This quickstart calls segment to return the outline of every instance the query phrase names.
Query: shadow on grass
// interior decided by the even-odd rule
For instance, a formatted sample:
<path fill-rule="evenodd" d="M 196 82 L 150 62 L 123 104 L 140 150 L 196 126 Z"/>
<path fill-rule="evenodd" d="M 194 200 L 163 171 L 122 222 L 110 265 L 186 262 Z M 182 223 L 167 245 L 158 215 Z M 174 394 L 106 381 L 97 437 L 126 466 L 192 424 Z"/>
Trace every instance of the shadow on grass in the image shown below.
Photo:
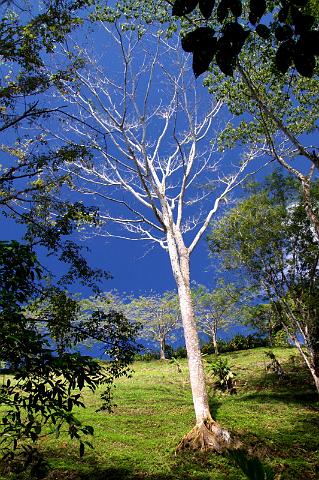
<path fill-rule="evenodd" d="M 276 391 L 256 392 L 252 393 L 242 396 L 241 400 L 245 401 L 249 401 L 253 400 L 261 403 L 265 403 L 270 401 L 281 402 L 287 404 L 292 403 L 307 406 L 319 411 L 318 404 L 318 394 L 314 391 L 307 390 L 303 391 L 295 392 L 286 390 L 285 386 L 277 386 Z"/>
<path fill-rule="evenodd" d="M 215 395 L 213 391 L 211 391 L 209 398 L 209 407 L 213 418 L 215 419 L 217 418 L 217 414 L 218 408 L 222 405 L 222 401 Z"/>
<path fill-rule="evenodd" d="M 249 480 L 274 480 L 275 478 L 274 474 L 271 468 L 264 463 L 262 463 L 258 457 L 249 455 L 245 450 L 231 450 L 228 454 L 236 466 L 239 467 Z"/>

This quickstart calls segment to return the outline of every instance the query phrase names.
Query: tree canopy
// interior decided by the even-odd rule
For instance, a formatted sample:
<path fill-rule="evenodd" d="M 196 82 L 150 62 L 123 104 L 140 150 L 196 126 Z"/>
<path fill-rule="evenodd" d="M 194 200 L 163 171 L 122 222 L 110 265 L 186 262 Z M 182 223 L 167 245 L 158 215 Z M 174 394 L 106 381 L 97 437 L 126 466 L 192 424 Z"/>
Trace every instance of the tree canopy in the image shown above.
<path fill-rule="evenodd" d="M 313 377 L 317 390 L 319 386 L 318 375 L 318 334 L 319 322 L 317 308 L 319 287 L 318 276 L 318 246 L 314 238 L 315 233 L 305 213 L 298 187 L 294 181 L 281 175 L 274 175 L 268 185 L 241 201 L 214 224 L 210 236 L 210 249 L 222 259 L 224 267 L 229 270 L 238 269 L 249 278 L 251 282 L 264 298 L 268 299 L 276 316 L 290 338 L 299 350 Z M 300 335 L 304 342 L 305 352 L 300 342 Z M 314 195 L 318 202 L 317 184 Z"/>
<path fill-rule="evenodd" d="M 285 74 L 292 65 L 301 76 L 312 77 L 315 70 L 316 58 L 319 54 L 319 34 L 316 23 L 318 17 L 311 1 L 305 0 L 281 0 L 269 2 L 265 0 L 252 0 L 248 1 L 234 0 L 221 0 L 217 2 L 213 0 L 176 0 L 173 5 L 172 15 L 186 18 L 194 29 L 186 33 L 182 39 L 182 46 L 184 50 L 193 54 L 193 70 L 196 77 L 208 70 L 210 64 L 214 61 L 225 75 L 232 75 L 240 58 L 240 54 L 249 36 L 256 35 L 265 41 L 270 40 L 272 47 L 275 51 L 275 63 L 278 73 Z"/>

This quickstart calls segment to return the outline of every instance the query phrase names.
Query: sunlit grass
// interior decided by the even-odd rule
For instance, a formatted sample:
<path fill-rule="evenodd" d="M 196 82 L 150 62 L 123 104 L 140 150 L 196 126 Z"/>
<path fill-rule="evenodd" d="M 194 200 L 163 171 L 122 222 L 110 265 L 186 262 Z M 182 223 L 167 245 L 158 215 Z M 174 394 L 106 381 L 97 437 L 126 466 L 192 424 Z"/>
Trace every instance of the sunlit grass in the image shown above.
<path fill-rule="evenodd" d="M 191 395 L 188 380 L 186 360 L 180 360 L 182 373 L 178 372 L 176 365 L 166 362 L 136 362 L 133 367 L 134 371 L 132 378 L 118 380 L 113 398 L 117 405 L 112 414 L 95 411 L 98 407 L 98 396 L 85 391 L 86 409 L 79 412 L 82 423 L 94 425 L 95 433 L 91 440 L 95 450 L 87 450 L 83 459 L 79 458 L 77 444 L 63 435 L 57 439 L 50 434 L 41 442 L 41 448 L 49 462 L 51 470 L 46 478 L 76 480 L 128 479 L 169 480 L 177 479 L 194 480 L 239 480 L 247 478 L 240 467 L 240 461 L 231 455 L 218 455 L 209 453 L 195 454 L 187 453 L 175 456 L 175 448 L 184 434 L 192 427 L 194 420 Z M 209 375 L 211 407 L 217 420 L 241 440 L 243 455 L 254 459 L 273 472 L 273 478 L 280 480 L 316 479 L 318 475 L 318 439 L 319 413 L 317 398 L 309 376 L 299 361 L 295 359 L 295 367 L 288 358 L 297 353 L 292 349 L 274 349 L 287 374 L 282 380 L 265 370 L 269 360 L 265 354 L 265 348 L 225 354 L 236 375 L 237 381 L 237 395 L 220 394 L 212 388 L 213 380 Z M 19 478 L 30 478 L 23 475 Z"/>

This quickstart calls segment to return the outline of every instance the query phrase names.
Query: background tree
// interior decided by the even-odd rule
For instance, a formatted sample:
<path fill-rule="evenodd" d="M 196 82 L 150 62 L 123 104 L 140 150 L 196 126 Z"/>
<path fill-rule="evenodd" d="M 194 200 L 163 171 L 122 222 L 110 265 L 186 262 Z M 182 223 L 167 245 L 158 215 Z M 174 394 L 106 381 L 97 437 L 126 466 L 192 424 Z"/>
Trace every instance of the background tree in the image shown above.
<path fill-rule="evenodd" d="M 205 103 L 200 104 L 185 65 L 185 58 L 178 61 L 175 56 L 176 48 L 173 43 L 167 43 L 158 36 L 146 35 L 141 37 L 138 31 L 130 30 L 126 36 L 121 30 L 121 24 L 113 27 L 103 24 L 108 42 L 112 40 L 117 48 L 115 55 L 119 62 L 115 77 L 94 62 L 95 54 L 87 53 L 88 69 L 77 71 L 77 88 L 65 81 L 63 87 L 64 99 L 72 104 L 79 122 L 66 123 L 57 140 L 86 146 L 92 154 L 92 160 L 79 159 L 64 166 L 64 171 L 73 176 L 73 188 L 100 201 L 102 218 L 106 225 L 98 231 L 101 235 L 132 239 L 141 239 L 161 246 L 168 254 L 177 286 L 188 357 L 191 385 L 196 416 L 196 426 L 182 444 L 196 447 L 220 449 L 229 444 L 229 435 L 211 418 L 191 297 L 190 280 L 190 257 L 222 202 L 244 178 L 244 173 L 254 157 L 251 153 L 241 159 L 238 166 L 230 170 L 229 166 L 223 168 L 218 159 L 214 158 L 214 150 L 209 141 L 214 140 L 213 121 L 221 107 L 221 103 L 215 103 L 212 97 L 206 97 Z M 83 121 L 99 128 L 100 134 L 84 127 Z"/>
<path fill-rule="evenodd" d="M 310 371 L 319 393 L 318 358 L 318 334 L 319 320 L 317 307 L 318 301 L 318 264 L 319 256 L 318 245 L 314 239 L 315 233 L 305 213 L 297 186 L 289 179 L 276 175 L 266 189 L 253 194 L 246 199 L 240 202 L 215 224 L 210 235 L 210 249 L 221 258 L 226 269 L 241 268 L 249 277 L 253 285 L 260 290 L 261 294 L 266 296 L 290 339 L 295 345 Z M 314 197 L 318 199 L 318 192 L 313 192 Z M 299 343 L 302 337 L 303 344 Z"/>
<path fill-rule="evenodd" d="M 231 113 L 238 117 L 235 122 L 230 122 L 221 144 L 221 148 L 228 148 L 237 145 L 255 145 L 266 158 L 273 159 L 297 179 L 301 186 L 304 199 L 303 204 L 309 219 L 313 225 L 318 239 L 319 235 L 319 226 L 318 213 L 316 209 L 316 200 L 312 198 L 312 181 L 316 181 L 318 168 L 318 148 L 317 139 L 314 133 L 318 127 L 318 111 L 319 93 L 318 70 L 316 66 L 312 79 L 301 77 L 293 71 L 284 75 L 278 75 L 273 71 L 272 63 L 275 53 L 270 39 L 262 41 L 258 36 L 247 41 L 241 54 L 238 69 L 233 77 L 227 77 L 214 68 L 205 80 L 210 92 L 226 103 Z"/>
<path fill-rule="evenodd" d="M 167 345 L 167 341 L 170 337 L 172 340 L 175 330 L 180 327 L 180 315 L 178 298 L 176 292 L 172 291 L 166 291 L 163 295 L 153 292 L 147 295 L 142 295 L 132 300 L 127 307 L 127 315 L 130 319 L 135 320 L 142 325 L 142 329 L 141 334 L 143 338 L 157 342 L 159 346 L 160 357 L 161 361 L 166 359 L 165 352 Z"/>
<path fill-rule="evenodd" d="M 197 285 L 192 289 L 192 293 L 197 322 L 199 330 L 209 336 L 214 347 L 215 353 L 218 354 L 218 338 L 217 333 L 219 329 L 226 329 L 231 325 L 239 323 L 240 311 L 239 305 L 241 294 L 238 288 L 233 284 L 220 281 L 217 287 L 211 290 L 203 285 Z"/>
<path fill-rule="evenodd" d="M 276 310 L 271 303 L 260 303 L 253 306 L 245 306 L 243 313 L 243 323 L 256 329 L 263 336 L 267 336 L 269 346 L 288 346 L 288 337 L 282 325 L 281 317 L 278 317 Z"/>

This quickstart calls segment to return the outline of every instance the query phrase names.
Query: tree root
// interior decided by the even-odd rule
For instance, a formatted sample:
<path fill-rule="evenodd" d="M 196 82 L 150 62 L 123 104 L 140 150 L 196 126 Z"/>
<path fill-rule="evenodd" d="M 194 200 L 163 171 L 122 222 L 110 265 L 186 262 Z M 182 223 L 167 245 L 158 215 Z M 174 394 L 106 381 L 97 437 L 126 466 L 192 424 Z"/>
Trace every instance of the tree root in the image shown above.
<path fill-rule="evenodd" d="M 231 438 L 231 437 L 228 431 L 221 428 L 214 420 L 199 423 L 187 434 L 183 438 L 176 449 L 176 453 L 186 449 L 206 451 L 211 450 L 219 453 L 232 448 L 239 448 L 239 442 Z"/>

